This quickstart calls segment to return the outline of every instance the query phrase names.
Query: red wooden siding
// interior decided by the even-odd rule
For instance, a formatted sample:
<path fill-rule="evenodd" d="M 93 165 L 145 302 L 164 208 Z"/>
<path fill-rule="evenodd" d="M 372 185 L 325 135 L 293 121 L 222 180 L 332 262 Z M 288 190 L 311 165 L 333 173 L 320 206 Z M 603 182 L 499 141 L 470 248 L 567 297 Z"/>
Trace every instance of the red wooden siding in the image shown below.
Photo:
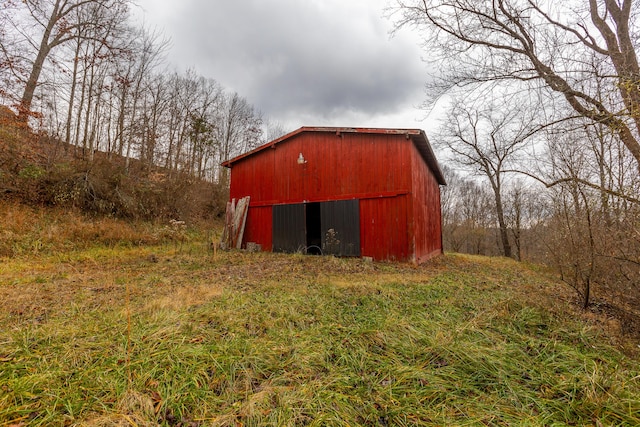
<path fill-rule="evenodd" d="M 420 262 L 441 251 L 440 199 L 439 184 L 444 182 L 436 163 L 438 178 L 433 173 L 435 158 L 427 162 L 432 155 L 424 134 L 415 130 L 380 130 L 329 128 L 302 128 L 279 140 L 225 163 L 231 168 L 231 198 L 251 197 L 244 242 L 255 242 L 262 245 L 263 250 L 272 250 L 272 205 L 352 199 L 360 199 L 360 238 L 362 255 L 379 260 L 410 260 Z M 301 152 L 305 161 L 302 165 L 297 162 Z"/>
<path fill-rule="evenodd" d="M 232 167 L 231 174 L 231 197 L 238 199 L 247 195 L 251 196 L 250 207 L 259 201 L 274 200 L 274 188 L 271 176 L 274 172 L 268 173 L 269 170 L 273 171 L 275 160 L 275 150 L 271 149 L 266 149 L 258 156 L 251 157 L 251 161 L 239 162 Z"/>
<path fill-rule="evenodd" d="M 437 181 L 424 162 L 415 148 L 411 156 L 412 164 L 411 168 L 413 181 L 412 190 L 412 213 L 414 261 L 419 263 L 442 252 L 441 209 L 440 191 Z"/>
<path fill-rule="evenodd" d="M 239 198 L 247 195 L 251 196 L 251 205 L 264 204 L 298 203 L 304 201 L 324 201 L 339 198 L 359 198 L 375 194 L 401 191 L 406 192 L 410 190 L 411 178 L 409 173 L 411 143 L 402 135 L 346 134 L 325 133 L 303 133 L 271 148 L 265 149 L 258 154 L 233 164 L 232 173 L 231 198 Z M 306 162 L 301 165 L 296 162 L 301 152 Z"/>
<path fill-rule="evenodd" d="M 243 239 L 243 243 L 250 242 L 254 242 L 262 245 L 263 250 L 271 250 L 272 244 L 272 206 L 250 206 L 247 217 L 245 232 Z"/>
<path fill-rule="evenodd" d="M 362 256 L 368 256 L 378 260 L 405 260 L 409 259 L 408 206 L 409 195 L 369 199 L 363 199 L 360 203 L 361 225 L 361 238 Z"/>

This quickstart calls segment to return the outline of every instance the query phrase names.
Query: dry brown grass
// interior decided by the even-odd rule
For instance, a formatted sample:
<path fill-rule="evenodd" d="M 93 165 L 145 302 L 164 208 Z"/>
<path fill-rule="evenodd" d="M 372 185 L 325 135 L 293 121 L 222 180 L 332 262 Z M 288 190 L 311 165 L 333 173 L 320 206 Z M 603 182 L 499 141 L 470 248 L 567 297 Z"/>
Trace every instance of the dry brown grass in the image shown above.
<path fill-rule="evenodd" d="M 10 257 L 30 255 L 58 253 L 80 248 L 87 248 L 93 246 L 103 246 L 114 247 L 118 245 L 151 245 L 161 243 L 171 237 L 162 232 L 162 227 L 154 227 L 147 222 L 123 221 L 115 218 L 103 217 L 92 217 L 73 209 L 55 208 L 44 209 L 0 200 L 0 218 L 3 218 L 3 224 L 0 230 L 0 256 Z"/>
<path fill-rule="evenodd" d="M 78 423 L 78 427 L 153 427 L 158 425 L 154 403 L 151 396 L 132 391 L 126 391 L 116 404 L 114 413 L 106 415 L 98 415 L 87 419 Z"/>

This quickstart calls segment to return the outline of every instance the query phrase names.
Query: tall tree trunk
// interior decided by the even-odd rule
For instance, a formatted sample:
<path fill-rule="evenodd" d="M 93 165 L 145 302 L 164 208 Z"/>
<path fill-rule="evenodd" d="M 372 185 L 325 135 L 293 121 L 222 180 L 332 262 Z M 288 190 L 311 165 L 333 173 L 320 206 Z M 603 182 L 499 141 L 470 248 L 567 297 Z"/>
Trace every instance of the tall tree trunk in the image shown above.
<path fill-rule="evenodd" d="M 71 144 L 71 131 L 73 116 L 73 110 L 75 98 L 75 94 L 77 85 L 78 68 L 81 45 L 80 36 L 78 36 L 76 48 L 74 54 L 72 77 L 69 100 L 68 110 L 66 124 L 65 142 L 68 144 Z"/>
<path fill-rule="evenodd" d="M 94 63 L 92 62 L 89 69 L 89 83 L 87 99 L 87 106 L 85 116 L 85 120 L 83 132 L 82 145 L 82 155 L 83 159 L 86 159 L 87 150 L 90 150 L 91 148 L 88 144 L 90 123 L 92 106 L 92 102 L 94 97 L 94 91 L 95 69 Z"/>
<path fill-rule="evenodd" d="M 33 98 L 44 63 L 53 46 L 49 40 L 54 27 L 58 20 L 60 0 L 56 0 L 54 4 L 54 8 L 45 27 L 40 43 L 37 55 L 35 59 L 20 102 L 18 117 L 19 120 L 26 123 L 30 115 Z"/>
<path fill-rule="evenodd" d="M 87 77 L 87 71 L 88 69 L 85 63 L 85 66 L 83 72 L 81 91 L 80 98 L 76 120 L 76 126 L 74 140 L 74 153 L 77 153 L 77 148 L 79 145 L 82 121 L 82 117 L 86 95 Z"/>
<path fill-rule="evenodd" d="M 503 203 L 501 193 L 501 186 L 499 182 L 492 182 L 492 186 L 494 193 L 495 198 L 497 219 L 498 219 L 500 236 L 503 250 L 503 254 L 505 257 L 512 258 L 512 251 L 508 235 L 508 228 L 505 220 Z"/>
<path fill-rule="evenodd" d="M 125 113 L 127 97 L 127 92 L 128 83 L 124 82 L 123 84 L 122 91 L 120 98 L 117 125 L 117 132 L 116 136 L 117 142 L 117 154 L 122 157 L 123 153 L 124 147 L 125 123 Z"/>

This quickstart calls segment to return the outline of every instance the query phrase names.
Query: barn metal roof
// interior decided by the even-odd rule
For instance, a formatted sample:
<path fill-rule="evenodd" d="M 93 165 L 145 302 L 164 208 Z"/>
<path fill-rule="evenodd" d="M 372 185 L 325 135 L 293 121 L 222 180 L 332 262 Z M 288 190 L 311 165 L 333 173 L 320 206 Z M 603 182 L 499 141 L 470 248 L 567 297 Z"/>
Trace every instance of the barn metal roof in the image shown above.
<path fill-rule="evenodd" d="M 440 185 L 446 185 L 446 181 L 424 131 L 420 129 L 402 129 L 380 128 L 363 128 L 341 127 L 302 127 L 248 152 L 226 161 L 222 163 L 222 166 L 230 168 L 235 163 L 252 156 L 268 148 L 270 148 L 299 134 L 306 132 L 323 132 L 339 134 L 344 133 L 377 134 L 400 135 L 405 135 L 407 139 L 411 139 L 425 162 L 429 167 Z"/>

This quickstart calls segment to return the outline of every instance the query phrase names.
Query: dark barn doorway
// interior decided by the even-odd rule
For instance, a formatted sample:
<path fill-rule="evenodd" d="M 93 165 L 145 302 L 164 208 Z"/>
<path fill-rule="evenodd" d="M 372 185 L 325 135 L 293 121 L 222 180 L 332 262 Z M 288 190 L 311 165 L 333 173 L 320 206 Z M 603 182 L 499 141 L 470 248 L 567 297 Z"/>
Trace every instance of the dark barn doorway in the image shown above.
<path fill-rule="evenodd" d="M 320 203 L 305 203 L 306 211 L 305 210 L 306 218 L 306 254 L 319 255 L 323 254 L 322 247 L 322 233 L 321 212 Z"/>
<path fill-rule="evenodd" d="M 273 252 L 301 252 L 309 254 L 329 254 L 339 256 L 360 256 L 360 222 L 359 199 L 347 200 L 279 205 L 273 205 Z"/>

